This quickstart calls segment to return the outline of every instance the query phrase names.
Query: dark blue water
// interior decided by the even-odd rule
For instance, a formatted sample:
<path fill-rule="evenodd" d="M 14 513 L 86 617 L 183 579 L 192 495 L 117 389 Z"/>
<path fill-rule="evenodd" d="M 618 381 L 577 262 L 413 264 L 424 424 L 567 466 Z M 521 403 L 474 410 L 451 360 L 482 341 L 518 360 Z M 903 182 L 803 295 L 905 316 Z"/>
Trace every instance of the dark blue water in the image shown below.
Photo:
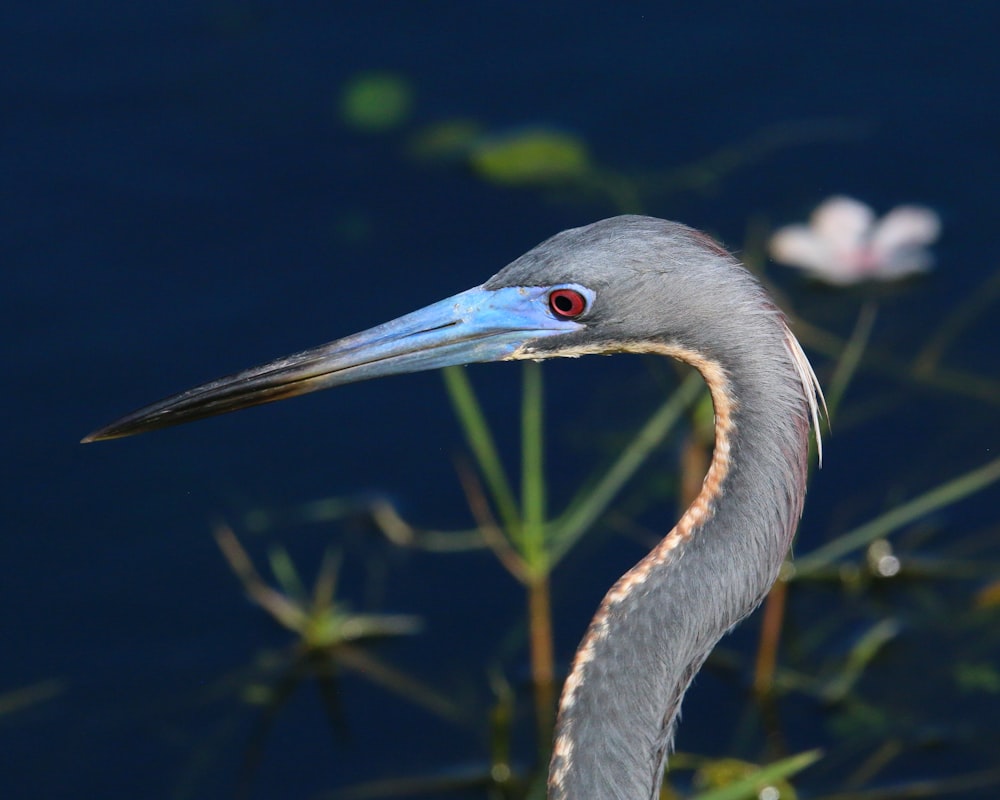
<path fill-rule="evenodd" d="M 607 199 L 494 187 L 459 165 L 420 165 L 406 154 L 409 135 L 443 119 L 468 118 L 493 131 L 540 123 L 579 135 L 602 164 L 638 175 L 669 170 L 783 124 L 829 132 L 772 151 L 703 192 L 649 192 L 646 211 L 712 230 L 738 249 L 750 218 L 792 222 L 830 193 L 851 193 L 882 210 L 901 202 L 922 202 L 941 212 L 945 230 L 932 276 L 882 298 L 874 341 L 905 363 L 944 316 L 998 270 L 996 201 L 1000 172 L 998 13 L 992 5 L 897 2 L 708 4 L 682 9 L 577 3 L 513 4 L 39 3 L 0 11 L 2 307 L 5 346 L 3 528 L 0 538 L 0 694 L 52 678 L 64 688 L 56 697 L 0 717 L 0 793 L 5 797 L 219 797 L 232 787 L 255 714 L 218 686 L 266 646 L 280 649 L 289 639 L 246 602 L 209 536 L 214 521 L 333 495 L 386 492 L 409 519 L 442 529 L 470 525 L 452 461 L 463 445 L 436 374 L 418 375 L 340 390 L 132 440 L 82 448 L 78 438 L 122 412 L 203 380 L 360 329 L 478 283 L 552 232 L 618 212 Z M 799 550 L 808 550 L 902 500 L 994 458 L 1000 438 L 996 398 L 976 398 L 866 372 L 845 407 L 846 422 L 828 443 L 827 465 L 814 482 Z M 489 704 L 485 665 L 500 665 L 514 682 L 525 679 L 524 653 L 501 644 L 522 618 L 522 593 L 490 558 L 399 554 L 361 531 L 349 541 L 341 592 L 356 608 L 419 613 L 428 621 L 424 636 L 384 647 L 381 656 L 474 708 Z M 485 727 L 471 735 L 348 674 L 340 684 L 349 741 L 331 738 L 313 687 L 305 685 L 278 720 L 256 781 L 256 796 L 302 797 L 356 781 L 460 765 L 485 756 Z M 595 421 L 625 432 L 658 402 L 659 384 L 639 359 L 597 360 L 547 369 L 554 504 L 609 453 L 589 436 Z M 642 554 L 636 543 L 607 538 L 570 561 L 554 582 L 558 656 L 565 663 L 605 587 Z M 416 92 L 412 119 L 384 135 L 354 131 L 339 118 L 339 97 L 348 80 L 369 69 L 397 72 Z M 708 674 L 688 700 L 680 745 L 689 751 L 726 754 L 738 717 L 739 687 Z M 845 337 L 865 296 L 821 291 L 772 268 L 802 316 Z M 947 365 L 998 379 L 995 301 L 946 354 Z M 995 491 L 935 518 L 950 536 L 977 535 L 976 555 L 997 560 Z M 500 431 L 516 443 L 517 366 L 471 369 Z M 343 529 L 307 527 L 246 541 L 256 557 L 281 539 L 311 580 L 320 553 Z M 829 732 L 799 706 L 790 752 L 828 743 Z M 996 755 L 994 751 L 949 749 L 933 774 L 987 766 Z M 626 401 L 608 387 L 635 385 L 636 418 L 621 418 Z M 948 711 L 928 706 L 927 717 L 947 729 Z M 671 506 L 653 508 L 647 523 L 658 528 Z M 917 681 L 908 701 L 918 707 L 928 688 Z M 732 645 L 753 649 L 751 626 Z M 366 236 L 344 234 L 359 220 Z"/>

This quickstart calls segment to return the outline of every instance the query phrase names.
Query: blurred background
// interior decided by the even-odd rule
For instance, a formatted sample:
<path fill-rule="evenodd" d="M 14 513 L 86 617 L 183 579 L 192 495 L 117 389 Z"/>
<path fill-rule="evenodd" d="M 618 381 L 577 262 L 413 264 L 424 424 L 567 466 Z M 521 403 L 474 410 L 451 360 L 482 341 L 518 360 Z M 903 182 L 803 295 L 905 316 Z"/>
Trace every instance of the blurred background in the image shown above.
<path fill-rule="evenodd" d="M 727 639 L 686 698 L 677 765 L 707 766 L 724 757 L 759 763 L 822 747 L 823 758 L 791 779 L 802 797 L 911 797 L 922 781 L 938 796 L 995 798 L 1000 780 L 1000 548 L 996 480 L 1000 424 L 996 187 L 1000 184 L 999 11 L 990 3 L 881 2 L 640 4 L 32 2 L 0 10 L 4 371 L 3 531 L 0 535 L 0 795 L 4 797 L 321 797 L 389 778 L 391 796 L 520 796 L 497 763 L 528 779 L 539 767 L 532 719 L 524 592 L 479 540 L 459 476 L 471 460 L 440 375 L 432 373 L 363 384 L 129 440 L 80 447 L 80 437 L 131 409 L 208 379 L 368 327 L 477 284 L 553 232 L 628 211 L 680 220 L 715 234 L 776 290 L 836 407 L 795 549 L 815 570 L 790 584 L 774 679 L 759 701 L 760 614 Z M 680 381 L 659 360 L 625 356 L 544 366 L 549 506 L 555 513 L 608 464 Z M 551 576 L 556 672 L 565 668 L 602 594 L 675 520 L 682 465 L 699 440 L 697 410 L 678 426 Z M 842 193 L 869 204 L 878 216 L 903 203 L 929 206 L 941 219 L 933 270 L 906 280 L 833 287 L 765 259 L 768 236 Z M 214 535 L 228 525 L 269 583 L 311 585 L 327 547 L 340 557 L 334 596 L 354 613 L 419 616 L 421 630 L 335 652 L 327 664 L 253 605 Z M 519 462 L 521 367 L 506 363 L 466 369 L 512 474 Z M 395 516 L 422 530 L 467 532 L 455 540 L 406 533 L 395 545 L 382 529 Z M 710 777 L 670 776 L 681 796 L 702 791 Z"/>

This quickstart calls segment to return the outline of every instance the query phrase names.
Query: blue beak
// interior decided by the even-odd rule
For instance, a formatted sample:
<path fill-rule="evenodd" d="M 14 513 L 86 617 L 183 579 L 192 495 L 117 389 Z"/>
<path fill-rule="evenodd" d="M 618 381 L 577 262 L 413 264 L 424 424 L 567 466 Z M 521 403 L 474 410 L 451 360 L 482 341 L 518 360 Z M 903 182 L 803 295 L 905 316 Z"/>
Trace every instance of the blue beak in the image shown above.
<path fill-rule="evenodd" d="M 536 339 L 581 330 L 583 324 L 558 316 L 550 309 L 549 298 L 552 287 L 509 287 L 491 290 L 479 286 L 363 332 L 198 386 L 143 408 L 87 436 L 81 441 L 88 442 L 124 437 L 353 382 L 456 365 L 518 358 L 518 351 Z M 573 289 L 592 299 L 592 291 L 575 285 Z"/>

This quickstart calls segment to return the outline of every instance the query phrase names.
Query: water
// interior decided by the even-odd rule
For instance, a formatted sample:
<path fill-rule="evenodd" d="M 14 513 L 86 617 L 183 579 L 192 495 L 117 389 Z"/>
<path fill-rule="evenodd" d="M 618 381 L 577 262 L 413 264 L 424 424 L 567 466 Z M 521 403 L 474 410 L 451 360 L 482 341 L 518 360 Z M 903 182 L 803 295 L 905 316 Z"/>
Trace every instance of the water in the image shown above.
<path fill-rule="evenodd" d="M 224 679 L 290 639 L 246 603 L 209 534 L 220 517 L 238 526 L 251 507 L 282 508 L 329 495 L 388 494 L 408 519 L 443 529 L 470 525 L 452 462 L 463 446 L 437 375 L 421 375 L 353 387 L 129 441 L 81 448 L 78 438 L 122 412 L 203 380 L 369 326 L 478 283 L 554 231 L 618 212 L 606 196 L 492 186 L 459 164 L 417 163 L 406 149 L 415 133 L 444 119 L 469 118 L 490 132 L 543 124 L 579 136 L 604 166 L 651 177 L 644 210 L 706 228 L 740 249 L 749 219 L 794 222 L 830 193 L 847 192 L 883 210 L 900 202 L 925 202 L 944 216 L 937 270 L 925 280 L 880 295 L 873 347 L 905 364 L 945 316 L 997 271 L 993 199 L 1000 171 L 994 7 L 915 3 L 713 6 L 677 11 L 556 3 L 539 10 L 499 3 L 344 8 L 325 4 L 47 4 L 8 8 L 0 32 L 5 61 L 2 224 L 7 387 L 3 446 L 10 466 L 3 492 L 0 694 L 45 681 L 55 695 L 0 716 L 0 786 L 5 797 L 216 797 L 232 790 L 256 714 Z M 989 573 L 958 581 L 899 583 L 859 600 L 840 590 L 805 596 L 791 618 L 793 640 L 826 619 L 842 652 L 879 613 L 905 619 L 900 641 L 872 668 L 862 697 L 883 715 L 901 709 L 940 746 L 909 750 L 878 779 L 942 778 L 996 764 L 996 693 L 957 685 L 953 665 L 996 665 L 996 611 L 969 612 Z M 804 552 L 911 497 L 997 456 L 997 399 L 917 385 L 874 370 L 853 384 L 811 492 L 798 552 Z M 518 642 L 522 593 L 489 557 L 403 554 L 353 526 L 339 592 L 357 609 L 420 613 L 427 633 L 382 647 L 378 655 L 482 715 L 490 700 L 486 669 L 495 665 L 523 692 L 527 663 Z M 254 782 L 254 796 L 306 796 L 361 780 L 451 768 L 486 758 L 485 723 L 470 734 L 350 674 L 339 682 L 348 741 L 332 739 L 313 686 L 302 687 L 276 721 Z M 554 505 L 609 455 L 606 427 L 624 434 L 655 406 L 662 391 L 655 369 L 639 359 L 593 359 L 547 369 Z M 605 531 L 555 574 L 557 656 L 564 664 L 602 592 L 643 551 Z M 761 757 L 760 736 L 740 732 L 744 677 L 718 669 L 703 674 L 687 702 L 679 745 L 687 751 Z M 789 753 L 824 745 L 834 756 L 807 784 L 815 797 L 832 791 L 896 730 L 879 729 L 853 751 L 838 743 L 834 712 L 792 694 L 782 702 Z M 998 562 L 995 488 L 909 529 L 916 554 Z M 337 115 L 340 93 L 353 76 L 386 69 L 407 80 L 415 92 L 413 116 L 385 134 L 352 130 Z M 668 192 L 654 177 L 778 126 L 804 123 L 822 133 L 771 150 L 702 191 Z M 773 265 L 769 271 L 803 317 L 846 338 L 867 293 L 818 290 Z M 948 366 L 997 380 L 995 299 L 944 354 Z M 269 542 L 283 541 L 310 582 L 321 552 L 344 528 L 303 526 L 243 539 L 261 564 Z M 500 431 L 516 441 L 517 367 L 501 365 L 470 370 Z M 817 671 L 835 657 L 818 655 L 782 654 L 786 662 Z M 725 644 L 746 654 L 755 647 L 756 620 Z M 660 503 L 641 522 L 662 531 L 673 505 Z M 531 761 L 526 718 L 517 754 Z M 994 788 L 961 790 L 957 796 L 993 797 Z M 831 359 L 811 349 L 816 365 L 828 375 Z M 625 381 L 637 388 L 626 402 L 617 390 Z"/>

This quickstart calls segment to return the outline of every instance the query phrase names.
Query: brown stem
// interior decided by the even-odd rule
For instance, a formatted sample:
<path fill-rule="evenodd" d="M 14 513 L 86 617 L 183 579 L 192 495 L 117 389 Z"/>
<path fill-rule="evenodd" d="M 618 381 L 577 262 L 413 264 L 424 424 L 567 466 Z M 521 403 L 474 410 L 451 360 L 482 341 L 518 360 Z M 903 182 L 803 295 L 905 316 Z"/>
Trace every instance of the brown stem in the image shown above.
<path fill-rule="evenodd" d="M 503 566 L 519 581 L 527 585 L 531 582 L 526 564 L 521 556 L 511 545 L 509 540 L 495 519 L 477 473 L 463 460 L 458 460 L 457 465 L 457 472 L 471 512 L 476 521 L 481 538 L 493 551 Z"/>
<path fill-rule="evenodd" d="M 754 691 L 760 700 L 772 695 L 777 661 L 777 656 L 787 597 L 787 582 L 779 581 L 772 588 L 767 597 L 764 605 L 762 625 L 756 661 L 753 685 Z"/>
<path fill-rule="evenodd" d="M 678 513 L 682 514 L 695 500 L 700 492 L 710 463 L 710 453 L 709 448 L 698 434 L 692 433 L 687 436 L 682 446 L 680 464 L 680 488 L 678 494 Z"/>
<path fill-rule="evenodd" d="M 539 749 L 543 756 L 548 753 L 554 721 L 555 698 L 554 677 L 554 653 L 549 582 L 548 574 L 532 577 L 528 584 L 528 601 L 531 669 L 534 688 L 536 719 Z"/>

